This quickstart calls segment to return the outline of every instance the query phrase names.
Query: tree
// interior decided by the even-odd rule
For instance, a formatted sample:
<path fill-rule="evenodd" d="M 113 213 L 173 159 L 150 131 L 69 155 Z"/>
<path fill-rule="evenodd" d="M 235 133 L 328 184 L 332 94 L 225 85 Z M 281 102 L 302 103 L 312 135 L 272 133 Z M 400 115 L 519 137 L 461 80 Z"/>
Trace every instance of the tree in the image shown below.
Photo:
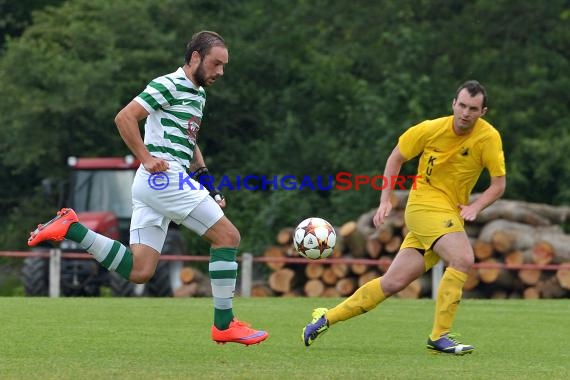
<path fill-rule="evenodd" d="M 16 37 L 20 36 L 22 32 L 32 21 L 32 13 L 35 11 L 40 10 L 48 6 L 54 6 L 63 2 L 63 0 L 22 0 L 18 1 L 0 0 L 0 34 L 3 38 L 0 42 L 0 48 L 4 43 L 4 38 L 8 36 L 12 37 Z"/>
<path fill-rule="evenodd" d="M 34 194 L 43 177 L 65 178 L 66 174 L 66 161 L 68 156 L 99 156 L 124 155 L 127 151 L 113 124 L 114 114 L 147 84 L 148 80 L 159 74 L 155 67 L 174 63 L 180 59 L 172 45 L 174 36 L 152 27 L 157 25 L 151 2 L 128 1 L 116 2 L 82 0 L 63 4 L 60 8 L 48 8 L 36 15 L 35 23 L 25 31 L 21 38 L 8 41 L 5 54 L 0 62 L 0 81 L 3 92 L 3 100 L 0 105 L 0 148 L 4 152 L 0 160 L 3 169 L 0 174 L 2 182 L 10 185 L 2 188 L 0 196 L 4 201 L 0 205 L 2 214 L 17 212 L 16 206 Z"/>

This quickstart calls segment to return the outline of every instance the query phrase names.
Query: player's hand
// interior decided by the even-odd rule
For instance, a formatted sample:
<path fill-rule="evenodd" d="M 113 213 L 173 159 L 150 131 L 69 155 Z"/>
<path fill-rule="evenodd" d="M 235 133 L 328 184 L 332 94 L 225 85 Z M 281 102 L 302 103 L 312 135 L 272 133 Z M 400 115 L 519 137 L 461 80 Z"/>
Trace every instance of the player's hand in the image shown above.
<path fill-rule="evenodd" d="M 466 221 L 474 221 L 476 218 L 480 210 L 476 206 L 472 205 L 463 205 L 459 204 L 458 206 L 460 209 L 460 216 Z"/>
<path fill-rule="evenodd" d="M 168 170 L 169 166 L 168 162 L 163 159 L 150 156 L 152 157 L 143 162 L 143 165 L 146 170 L 151 173 L 160 172 L 164 172 Z"/>
<path fill-rule="evenodd" d="M 384 201 L 382 202 L 381 202 L 373 218 L 373 222 L 375 227 L 378 228 L 383 224 L 385 217 L 386 217 L 390 214 L 392 207 L 392 205 L 390 201 Z"/>
<path fill-rule="evenodd" d="M 210 194 L 222 209 L 226 207 L 226 198 L 220 193 L 216 191 L 215 194 Z"/>
<path fill-rule="evenodd" d="M 210 175 L 208 170 L 206 166 L 198 168 L 193 174 L 192 178 L 202 185 L 205 189 L 209 191 L 209 195 L 216 201 L 221 208 L 224 208 L 226 205 L 225 197 L 222 193 L 218 191 L 214 184 L 214 177 Z"/>

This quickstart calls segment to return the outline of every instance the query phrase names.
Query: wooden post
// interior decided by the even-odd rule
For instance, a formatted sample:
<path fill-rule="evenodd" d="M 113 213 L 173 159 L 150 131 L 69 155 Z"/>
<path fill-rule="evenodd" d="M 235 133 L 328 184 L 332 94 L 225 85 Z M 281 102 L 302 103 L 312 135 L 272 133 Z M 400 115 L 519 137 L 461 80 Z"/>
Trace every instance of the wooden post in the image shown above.
<path fill-rule="evenodd" d="M 49 254 L 49 297 L 56 298 L 60 296 L 60 288 L 61 266 L 61 249 L 50 249 Z"/>
<path fill-rule="evenodd" d="M 253 255 L 250 253 L 242 253 L 241 272 L 241 297 L 251 297 L 252 283 L 252 277 Z"/>

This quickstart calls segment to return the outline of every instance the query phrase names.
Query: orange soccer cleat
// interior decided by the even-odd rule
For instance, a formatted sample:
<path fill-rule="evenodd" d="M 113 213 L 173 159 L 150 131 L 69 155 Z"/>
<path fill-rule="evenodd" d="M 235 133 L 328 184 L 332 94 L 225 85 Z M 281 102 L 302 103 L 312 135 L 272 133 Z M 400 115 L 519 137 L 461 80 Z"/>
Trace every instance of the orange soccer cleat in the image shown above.
<path fill-rule="evenodd" d="M 78 218 L 73 209 L 67 208 L 62 208 L 53 219 L 44 224 L 39 224 L 35 230 L 31 232 L 28 241 L 28 246 L 35 246 L 41 242 L 46 240 L 59 241 L 63 240 L 68 230 L 72 223 L 78 222 Z"/>
<path fill-rule="evenodd" d="M 248 324 L 240 321 L 235 318 L 230 324 L 228 329 L 224 330 L 220 330 L 213 326 L 212 327 L 212 339 L 219 344 L 224 344 L 230 342 L 243 344 L 247 346 L 254 344 L 258 344 L 268 338 L 269 334 L 265 331 L 260 331 L 250 328 Z"/>

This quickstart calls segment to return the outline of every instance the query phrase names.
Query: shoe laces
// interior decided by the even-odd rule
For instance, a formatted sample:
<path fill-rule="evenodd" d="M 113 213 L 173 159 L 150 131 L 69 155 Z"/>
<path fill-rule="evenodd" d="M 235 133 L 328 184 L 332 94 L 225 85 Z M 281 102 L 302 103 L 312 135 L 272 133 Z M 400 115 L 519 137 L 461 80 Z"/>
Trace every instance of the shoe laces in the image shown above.
<path fill-rule="evenodd" d="M 456 344 L 461 344 L 458 340 L 458 338 L 462 335 L 458 333 L 448 333 L 447 336 L 447 338 Z"/>

